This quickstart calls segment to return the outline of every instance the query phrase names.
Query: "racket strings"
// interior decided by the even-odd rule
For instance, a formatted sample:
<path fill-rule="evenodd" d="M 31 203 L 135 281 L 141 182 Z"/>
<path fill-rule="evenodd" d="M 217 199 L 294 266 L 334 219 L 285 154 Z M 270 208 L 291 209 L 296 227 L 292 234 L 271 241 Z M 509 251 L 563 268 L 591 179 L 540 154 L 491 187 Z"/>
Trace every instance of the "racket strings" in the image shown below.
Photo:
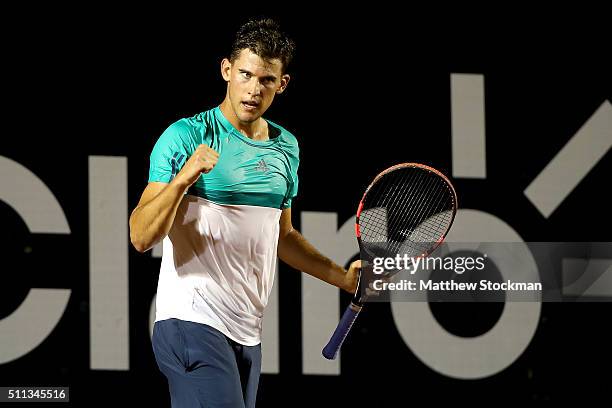
<path fill-rule="evenodd" d="M 401 219 L 396 225 L 403 225 L 407 223 L 407 220 L 412 220 L 412 224 L 406 225 L 406 229 L 413 231 L 419 225 L 420 225 L 423 214 L 427 209 L 426 197 L 432 189 L 432 187 L 436 180 L 432 177 L 427 177 L 428 173 L 419 173 L 421 179 L 419 185 L 415 186 L 416 194 L 412 199 L 404 201 L 405 202 L 404 206 L 397 206 L 400 212 L 399 208 L 405 208 L 412 209 L 412 212 L 407 211 L 403 219 Z M 419 203 L 423 205 L 409 205 L 412 203 Z"/>
<path fill-rule="evenodd" d="M 395 218 L 398 213 L 403 211 L 405 216 L 411 216 L 410 212 L 404 209 L 408 206 L 397 205 L 397 203 L 409 203 L 415 200 L 417 193 L 423 189 L 424 176 L 418 172 L 411 172 L 408 174 L 400 174 L 400 178 L 396 177 L 386 177 L 384 184 L 379 183 L 380 187 L 377 191 L 372 191 L 369 195 L 366 203 L 366 207 L 380 208 L 383 211 L 374 211 L 366 212 L 360 223 L 364 226 L 366 236 L 368 230 L 375 229 L 378 235 L 387 241 L 396 231 L 389 231 L 387 220 Z M 388 224 L 403 225 L 401 221 Z M 375 218 L 368 218 L 369 214 L 375 214 Z M 412 211 L 419 209 L 412 207 Z"/>
<path fill-rule="evenodd" d="M 389 256 L 397 254 L 407 254 L 411 256 L 425 255 L 433 248 L 446 233 L 454 217 L 455 200 L 453 190 L 443 178 L 431 171 L 418 167 L 405 167 L 384 174 L 368 191 L 363 201 L 363 207 L 359 219 L 359 224 L 362 242 L 369 245 L 378 256 L 383 252 Z"/>
<path fill-rule="evenodd" d="M 445 205 L 452 204 L 445 201 L 445 197 L 448 197 L 444 188 L 438 188 L 439 180 L 433 177 L 432 178 L 433 184 L 436 184 L 436 188 L 435 197 L 432 197 L 429 203 L 422 206 L 421 211 L 415 219 L 418 224 L 414 226 L 415 230 L 419 232 L 420 235 L 428 241 L 437 240 L 443 232 L 440 230 L 446 229 L 450 219 L 446 220 L 445 223 L 443 219 L 437 222 L 433 221 L 444 211 Z M 452 217 L 452 212 L 449 216 Z"/>
<path fill-rule="evenodd" d="M 389 237 L 387 225 L 389 218 L 394 216 L 397 211 L 402 210 L 397 206 L 391 203 L 400 202 L 399 197 L 404 191 L 410 191 L 410 187 L 414 185 L 414 179 L 420 175 L 416 172 L 408 175 L 404 183 L 397 182 L 396 178 L 392 177 L 384 177 L 379 183 L 374 185 L 372 190 L 367 197 L 371 197 L 370 202 L 365 203 L 367 208 L 380 209 L 379 211 L 365 211 L 363 221 L 359 222 L 363 228 L 362 235 L 374 241 L 387 242 Z"/>
<path fill-rule="evenodd" d="M 429 211 L 438 198 L 438 192 L 434 192 L 434 196 L 428 197 L 432 190 L 436 181 L 434 177 L 427 177 L 428 173 L 420 173 L 419 182 L 414 188 L 415 193 L 409 200 L 402 200 L 401 205 L 397 205 L 396 211 L 405 211 L 404 216 L 398 221 L 393 223 L 389 226 L 392 231 L 394 227 L 403 229 L 403 234 L 409 234 L 405 240 L 391 241 L 390 250 L 395 253 L 401 250 L 415 250 L 410 252 L 415 252 L 422 251 L 426 245 L 427 240 L 423 231 L 419 227 L 422 223 L 424 215 Z"/>

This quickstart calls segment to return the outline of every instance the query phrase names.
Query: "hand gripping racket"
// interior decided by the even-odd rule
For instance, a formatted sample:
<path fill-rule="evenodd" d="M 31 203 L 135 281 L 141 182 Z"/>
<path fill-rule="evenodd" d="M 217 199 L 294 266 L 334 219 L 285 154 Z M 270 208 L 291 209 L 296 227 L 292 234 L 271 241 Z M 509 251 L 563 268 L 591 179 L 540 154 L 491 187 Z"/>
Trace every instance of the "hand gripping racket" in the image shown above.
<path fill-rule="evenodd" d="M 377 175 L 366 190 L 358 206 L 355 229 L 362 261 L 362 269 L 360 273 L 356 292 L 328 343 L 321 352 L 326 359 L 335 359 L 340 348 L 368 297 L 366 289 L 371 282 L 364 274 L 364 270 L 371 270 L 371 260 L 376 257 L 395 257 L 399 254 L 406 255 L 411 259 L 428 256 L 440 245 L 451 227 L 457 208 L 457 195 L 450 181 L 440 172 L 430 167 L 415 163 L 402 163 L 389 168 Z M 398 270 L 384 275 L 387 279 Z"/>

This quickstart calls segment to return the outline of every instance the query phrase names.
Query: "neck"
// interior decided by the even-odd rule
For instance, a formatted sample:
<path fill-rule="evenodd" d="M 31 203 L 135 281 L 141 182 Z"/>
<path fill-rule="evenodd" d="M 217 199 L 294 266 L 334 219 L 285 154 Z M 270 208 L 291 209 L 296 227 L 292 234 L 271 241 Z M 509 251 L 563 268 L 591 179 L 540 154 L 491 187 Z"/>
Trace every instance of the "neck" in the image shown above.
<path fill-rule="evenodd" d="M 256 140 L 265 140 L 268 138 L 267 131 L 267 123 L 260 117 L 252 122 L 241 122 L 234 111 L 228 98 L 226 97 L 220 106 L 220 110 L 228 121 L 241 133 L 249 138 Z"/>

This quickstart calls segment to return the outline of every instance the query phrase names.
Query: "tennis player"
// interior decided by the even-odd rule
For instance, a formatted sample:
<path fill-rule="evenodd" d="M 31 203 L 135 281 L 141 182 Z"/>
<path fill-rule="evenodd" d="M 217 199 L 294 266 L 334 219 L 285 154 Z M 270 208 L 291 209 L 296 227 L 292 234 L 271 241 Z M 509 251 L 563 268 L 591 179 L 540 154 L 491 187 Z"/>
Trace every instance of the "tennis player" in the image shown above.
<path fill-rule="evenodd" d="M 264 312 L 273 283 L 277 256 L 291 266 L 351 293 L 356 289 L 359 261 L 352 263 L 348 271 L 321 254 L 291 225 L 291 204 L 298 191 L 299 148 L 296 138 L 281 126 L 262 117 L 278 94 L 282 94 L 291 79 L 286 70 L 294 53 L 294 42 L 283 33 L 276 22 L 270 19 L 252 19 L 239 29 L 229 56 L 221 62 L 221 74 L 227 85 L 226 97 L 219 106 L 191 117 L 178 120 L 162 133 L 151 153 L 148 184 L 130 218 L 130 241 L 139 252 L 145 252 L 163 239 L 163 253 L 157 291 L 156 319 L 152 341 L 157 364 L 168 380 L 172 407 L 254 407 L 261 368 L 261 351 L 260 344 Z"/>

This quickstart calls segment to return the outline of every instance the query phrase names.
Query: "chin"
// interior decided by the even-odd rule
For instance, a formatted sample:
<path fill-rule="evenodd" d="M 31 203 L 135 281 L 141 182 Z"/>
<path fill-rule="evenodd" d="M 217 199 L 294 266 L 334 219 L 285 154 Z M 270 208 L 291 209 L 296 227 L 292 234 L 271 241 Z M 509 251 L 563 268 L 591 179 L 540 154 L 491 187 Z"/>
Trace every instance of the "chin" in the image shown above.
<path fill-rule="evenodd" d="M 241 113 L 237 115 L 240 122 L 252 122 L 258 119 L 261 115 L 259 112 L 255 112 L 251 113 L 247 112 L 239 112 Z"/>

